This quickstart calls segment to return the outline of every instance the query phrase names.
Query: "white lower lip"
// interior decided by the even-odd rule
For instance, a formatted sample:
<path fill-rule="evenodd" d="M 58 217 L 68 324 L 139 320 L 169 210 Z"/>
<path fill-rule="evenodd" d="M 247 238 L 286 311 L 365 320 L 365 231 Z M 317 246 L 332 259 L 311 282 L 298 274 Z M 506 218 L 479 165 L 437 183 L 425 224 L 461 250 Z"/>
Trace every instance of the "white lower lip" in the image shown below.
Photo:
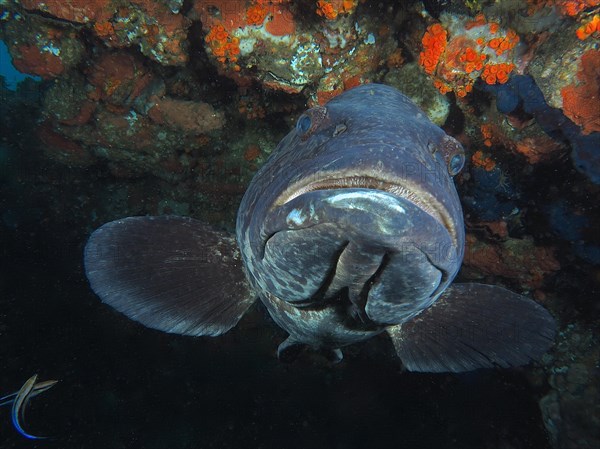
<path fill-rule="evenodd" d="M 366 195 L 372 200 L 385 201 L 386 207 L 390 207 L 389 194 L 408 201 L 435 218 L 448 230 L 454 243 L 458 246 L 457 233 L 450 215 L 442 203 L 431 194 L 406 180 L 399 180 L 386 176 L 382 180 L 369 175 L 349 174 L 336 178 L 321 178 L 305 179 L 299 183 L 291 186 L 275 201 L 274 206 L 280 206 L 306 193 L 318 190 L 353 189 L 331 196 L 338 201 L 344 201 L 348 202 L 347 208 L 352 203 L 352 199 L 356 200 L 362 195 Z M 402 206 L 398 204 L 398 212 L 407 213 Z M 377 197 L 378 192 L 383 196 Z"/>
<path fill-rule="evenodd" d="M 390 195 L 383 191 L 377 190 L 366 190 L 362 191 L 352 191 L 339 193 L 328 198 L 326 201 L 332 205 L 349 209 L 360 210 L 365 210 L 364 207 L 365 203 L 359 200 L 368 200 L 371 204 L 373 203 L 377 204 L 401 214 L 405 214 L 406 210 L 399 204 L 390 203 Z"/>

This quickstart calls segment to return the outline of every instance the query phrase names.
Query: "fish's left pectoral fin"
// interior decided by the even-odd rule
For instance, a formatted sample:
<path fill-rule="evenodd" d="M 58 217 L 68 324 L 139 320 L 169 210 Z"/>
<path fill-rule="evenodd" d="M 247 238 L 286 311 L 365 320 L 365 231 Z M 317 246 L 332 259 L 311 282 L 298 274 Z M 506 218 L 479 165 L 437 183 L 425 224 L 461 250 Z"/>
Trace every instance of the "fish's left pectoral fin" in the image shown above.
<path fill-rule="evenodd" d="M 148 327 L 171 333 L 196 336 L 218 336 L 234 327 L 255 299 L 246 280 L 239 252 L 234 237 L 224 232 L 219 232 L 198 220 L 175 216 L 158 216 L 154 217 L 130 217 L 105 224 L 92 234 L 85 247 L 84 260 L 86 274 L 93 290 L 103 301 L 132 319 Z"/>
<path fill-rule="evenodd" d="M 545 308 L 528 298 L 500 287 L 473 283 L 451 285 L 435 303 L 410 321 L 387 329 L 399 357 L 409 371 L 432 372 L 461 372 L 484 368 L 520 366 L 539 359 L 552 345 L 556 331 L 556 322 Z"/>

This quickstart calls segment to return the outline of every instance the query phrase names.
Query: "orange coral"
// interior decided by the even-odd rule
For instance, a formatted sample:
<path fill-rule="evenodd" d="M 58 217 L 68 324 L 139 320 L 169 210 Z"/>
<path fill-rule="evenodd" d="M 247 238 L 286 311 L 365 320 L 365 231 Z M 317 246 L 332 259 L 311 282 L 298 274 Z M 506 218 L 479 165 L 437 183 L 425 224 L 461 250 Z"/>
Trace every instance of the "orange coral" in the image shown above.
<path fill-rule="evenodd" d="M 489 124 L 482 124 L 480 127 L 481 132 L 484 139 L 484 144 L 487 148 L 492 146 L 492 136 L 493 138 L 492 131 L 493 127 Z"/>
<path fill-rule="evenodd" d="M 464 18 L 462 32 L 458 26 L 453 28 L 455 34 L 451 36 L 441 24 L 434 24 L 428 27 L 422 39 L 423 50 L 420 54 L 419 61 L 427 73 L 434 76 L 434 85 L 444 94 L 450 91 L 454 91 L 458 97 L 465 97 L 472 89 L 476 79 L 480 76 L 489 84 L 504 83 L 508 81 L 509 75 L 516 66 L 511 62 L 512 51 L 519 41 L 519 36 L 512 30 L 501 30 L 499 24 L 494 22 L 487 22 L 483 15 L 479 14 L 472 20 Z"/>
<path fill-rule="evenodd" d="M 211 28 L 205 39 L 206 42 L 209 46 L 213 54 L 219 62 L 224 63 L 228 61 L 234 63 L 235 63 L 240 52 L 239 45 L 239 39 L 236 37 L 232 37 L 223 26 L 219 24 Z"/>
<path fill-rule="evenodd" d="M 584 24 L 579 28 L 577 29 L 576 34 L 580 40 L 584 40 L 591 36 L 591 35 L 595 33 L 600 36 L 600 15 L 596 13 L 591 20 Z"/>
<path fill-rule="evenodd" d="M 357 1 L 355 0 L 343 0 L 342 3 L 342 8 L 344 12 L 349 13 L 356 7 L 357 3 Z"/>
<path fill-rule="evenodd" d="M 445 50 L 447 43 L 447 32 L 440 24 L 436 23 L 428 27 L 426 32 L 422 38 L 422 42 L 424 49 L 420 54 L 420 63 L 428 74 L 433 74 L 441 56 Z"/>
<path fill-rule="evenodd" d="M 104 38 L 114 35 L 114 29 L 112 23 L 108 21 L 99 21 L 94 24 L 94 29 L 96 33 L 99 37 Z"/>
<path fill-rule="evenodd" d="M 496 54 L 499 56 L 505 52 L 510 50 L 514 48 L 519 41 L 518 35 L 512 30 L 508 30 L 505 37 L 500 37 L 491 39 L 488 43 L 489 47 L 495 50 Z"/>
<path fill-rule="evenodd" d="M 471 92 L 473 88 L 473 84 L 471 83 L 467 83 L 465 84 L 457 87 L 456 91 L 456 95 L 460 98 L 464 98 L 467 94 Z"/>
<path fill-rule="evenodd" d="M 333 20 L 337 17 L 338 13 L 334 8 L 332 4 L 328 2 L 323 0 L 319 0 L 317 3 L 317 14 L 324 17 L 329 20 Z"/>
<path fill-rule="evenodd" d="M 473 155 L 471 159 L 473 164 L 476 166 L 484 168 L 486 171 L 490 171 L 494 169 L 496 165 L 495 161 L 490 158 L 490 157 L 485 155 L 481 150 L 477 150 Z"/>
<path fill-rule="evenodd" d="M 434 79 L 434 86 L 441 92 L 439 93 L 445 94 L 452 91 L 452 89 L 448 84 L 443 82 L 438 79 Z"/>
<path fill-rule="evenodd" d="M 348 90 L 363 84 L 362 76 L 358 75 L 345 75 L 343 78 L 343 82 L 344 90 Z"/>
<path fill-rule="evenodd" d="M 584 10 L 588 8 L 600 5 L 600 0 L 528 0 L 529 7 L 527 12 L 531 15 L 545 7 L 548 8 L 556 7 L 560 14 L 570 16 L 572 17 L 577 15 Z"/>
<path fill-rule="evenodd" d="M 464 53 L 460 56 L 459 60 L 465 63 L 464 69 L 466 73 L 470 73 L 474 71 L 479 71 L 483 69 L 483 65 L 487 55 L 477 53 L 473 48 L 467 47 Z"/>
<path fill-rule="evenodd" d="M 352 12 L 356 6 L 357 2 L 356 0 L 318 0 L 317 3 L 317 14 L 324 17 L 328 20 L 332 20 L 336 19 L 339 14 L 343 13 L 347 14 Z"/>
<path fill-rule="evenodd" d="M 214 42 L 223 43 L 221 42 L 226 42 L 229 34 L 222 25 L 217 25 L 212 27 L 209 32 L 205 38 L 205 41 L 210 44 Z"/>
<path fill-rule="evenodd" d="M 336 88 L 338 89 L 328 90 L 321 90 L 317 91 L 317 102 L 320 106 L 325 104 L 330 100 L 343 92 L 343 88 Z"/>
<path fill-rule="evenodd" d="M 249 25 L 254 25 L 258 26 L 262 25 L 267 14 L 267 10 L 262 6 L 257 4 L 258 5 L 253 5 L 246 10 L 246 15 L 247 21 Z"/>
<path fill-rule="evenodd" d="M 561 94 L 563 101 L 563 111 L 567 117 L 577 124 L 582 127 L 582 133 L 587 134 L 600 131 L 600 109 L 598 99 L 600 96 L 600 50 L 590 50 L 582 55 L 579 70 L 577 76 L 580 83 L 567 86 L 561 90 Z"/>
<path fill-rule="evenodd" d="M 480 77 L 488 84 L 494 84 L 498 83 L 503 84 L 508 81 L 510 72 L 515 68 L 515 64 L 502 63 L 500 64 L 490 64 L 486 65 Z"/>
<path fill-rule="evenodd" d="M 465 25 L 465 29 L 468 30 L 475 27 L 484 26 L 488 23 L 487 22 L 484 15 L 482 14 L 477 14 L 474 19 L 474 20 L 466 22 Z"/>
<path fill-rule="evenodd" d="M 575 16 L 585 9 L 589 7 L 594 7 L 600 5 L 600 0 L 557 0 L 556 3 L 559 10 L 562 14 L 570 16 Z"/>
<path fill-rule="evenodd" d="M 465 36 L 459 36 L 450 40 L 436 70 L 436 75 L 448 84 L 440 90 L 444 93 L 447 87 L 455 91 L 458 97 L 465 97 L 472 89 L 474 82 L 477 77 L 478 73 L 473 73 L 481 70 L 486 56 L 480 54 L 475 50 L 477 43 Z"/>

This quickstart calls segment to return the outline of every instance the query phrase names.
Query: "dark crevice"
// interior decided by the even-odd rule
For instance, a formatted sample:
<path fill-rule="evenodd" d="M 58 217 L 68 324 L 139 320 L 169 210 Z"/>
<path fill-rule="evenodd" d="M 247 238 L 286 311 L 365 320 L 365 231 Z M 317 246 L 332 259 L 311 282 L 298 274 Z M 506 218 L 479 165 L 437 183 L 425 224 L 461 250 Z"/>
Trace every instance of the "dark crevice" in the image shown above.
<path fill-rule="evenodd" d="M 339 260 L 342 254 L 348 245 L 350 241 L 345 241 L 335 253 L 333 254 L 331 262 L 331 268 L 327 274 L 323 282 L 319 288 L 315 293 L 310 299 L 310 302 L 314 303 L 318 303 L 323 301 L 328 290 L 335 277 Z"/>
<path fill-rule="evenodd" d="M 360 293 L 358 300 L 358 304 L 355 304 L 361 312 L 365 311 L 366 304 L 370 290 L 375 283 L 378 282 L 382 274 L 385 269 L 389 264 L 391 260 L 391 254 L 387 251 L 382 257 L 381 262 L 379 266 L 375 272 L 365 283 Z"/>

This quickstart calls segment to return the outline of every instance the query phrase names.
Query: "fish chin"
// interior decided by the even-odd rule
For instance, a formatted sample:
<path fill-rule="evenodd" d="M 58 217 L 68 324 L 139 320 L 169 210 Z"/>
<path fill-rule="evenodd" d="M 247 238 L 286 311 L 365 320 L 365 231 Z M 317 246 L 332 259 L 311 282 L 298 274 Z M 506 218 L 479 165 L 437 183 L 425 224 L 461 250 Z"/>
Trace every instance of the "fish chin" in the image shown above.
<path fill-rule="evenodd" d="M 413 181 L 406 179 L 400 179 L 389 176 L 375 177 L 371 175 L 355 174 L 344 174 L 325 178 L 315 176 L 304 179 L 291 185 L 275 200 L 274 207 L 282 206 L 304 194 L 320 190 L 355 189 L 364 189 L 382 191 L 409 202 L 437 220 L 442 225 L 446 228 L 454 244 L 458 247 L 458 233 L 452 216 L 445 206 L 436 197 Z"/>

